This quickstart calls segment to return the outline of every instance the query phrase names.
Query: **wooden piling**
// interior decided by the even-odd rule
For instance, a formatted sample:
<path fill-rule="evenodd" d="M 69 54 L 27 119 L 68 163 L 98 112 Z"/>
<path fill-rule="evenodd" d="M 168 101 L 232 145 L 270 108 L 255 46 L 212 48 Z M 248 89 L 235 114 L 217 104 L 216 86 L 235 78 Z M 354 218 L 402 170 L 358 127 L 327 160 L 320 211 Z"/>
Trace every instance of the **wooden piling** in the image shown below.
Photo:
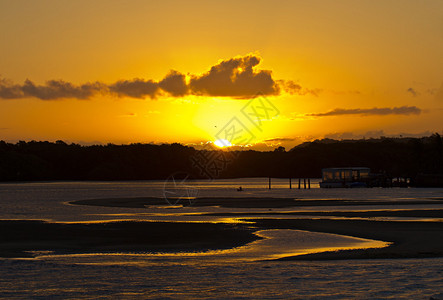
<path fill-rule="evenodd" d="M 311 187 L 310 182 L 310 178 L 308 178 L 308 189 L 312 188 Z"/>
<path fill-rule="evenodd" d="M 293 179 L 289 178 L 289 188 L 292 189 L 292 180 Z"/>
<path fill-rule="evenodd" d="M 268 189 L 270 190 L 271 188 L 271 177 L 269 177 Z"/>
<path fill-rule="evenodd" d="M 298 189 L 301 189 L 301 178 L 299 178 L 298 181 Z"/>
<path fill-rule="evenodd" d="M 306 178 L 304 178 L 304 189 L 306 189 Z"/>

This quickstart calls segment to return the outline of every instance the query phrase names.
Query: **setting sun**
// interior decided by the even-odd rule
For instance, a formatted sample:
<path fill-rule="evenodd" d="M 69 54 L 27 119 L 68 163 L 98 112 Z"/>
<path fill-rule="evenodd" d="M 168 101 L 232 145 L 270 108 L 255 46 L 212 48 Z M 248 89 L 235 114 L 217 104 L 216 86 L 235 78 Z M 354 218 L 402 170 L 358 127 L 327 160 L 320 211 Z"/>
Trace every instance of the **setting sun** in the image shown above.
<path fill-rule="evenodd" d="M 215 145 L 220 148 L 229 147 L 233 145 L 227 140 L 225 139 L 219 139 L 214 142 L 214 146 Z"/>

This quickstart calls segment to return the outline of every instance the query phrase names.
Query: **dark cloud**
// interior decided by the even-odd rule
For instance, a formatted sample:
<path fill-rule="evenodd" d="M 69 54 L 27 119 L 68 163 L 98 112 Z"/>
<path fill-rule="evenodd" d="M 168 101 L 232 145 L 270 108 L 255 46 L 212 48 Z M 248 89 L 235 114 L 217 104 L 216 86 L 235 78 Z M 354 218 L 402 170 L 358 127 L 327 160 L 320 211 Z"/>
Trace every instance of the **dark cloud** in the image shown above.
<path fill-rule="evenodd" d="M 302 93 L 302 89 L 301 85 L 298 84 L 293 81 L 289 80 L 285 81 L 284 80 L 280 80 L 279 82 L 282 87 L 287 93 L 294 94 L 300 94 Z"/>
<path fill-rule="evenodd" d="M 310 94 L 316 96 L 320 94 L 322 90 L 320 89 L 312 89 L 304 88 L 300 85 L 297 83 L 291 80 L 278 80 L 278 83 L 281 88 L 287 93 L 293 95 L 303 95 Z"/>
<path fill-rule="evenodd" d="M 44 100 L 50 100 L 68 98 L 87 99 L 98 92 L 103 91 L 106 87 L 100 83 L 88 83 L 81 85 L 74 85 L 68 82 L 57 80 L 48 81 L 45 85 L 35 85 L 31 80 L 26 80 L 23 85 L 14 84 L 4 79 L 0 79 L 0 98 L 7 99 L 15 99 L 27 97 L 33 97 Z"/>
<path fill-rule="evenodd" d="M 109 85 L 109 90 L 121 97 L 125 96 L 135 98 L 143 98 L 147 97 L 154 98 L 163 91 L 166 92 L 172 96 L 176 97 L 185 96 L 188 92 L 188 88 L 185 75 L 177 71 L 171 70 L 159 83 L 152 80 L 148 80 L 138 79 L 119 81 L 113 84 Z"/>
<path fill-rule="evenodd" d="M 407 89 L 407 92 L 411 94 L 413 97 L 416 97 L 420 94 L 413 88 L 411 87 Z"/>
<path fill-rule="evenodd" d="M 431 136 L 434 132 L 427 130 L 429 131 L 426 131 L 418 133 L 414 133 L 402 132 L 394 136 L 409 137 L 413 137 L 418 138 L 422 137 Z"/>
<path fill-rule="evenodd" d="M 121 97 L 144 98 L 147 96 L 154 99 L 159 88 L 157 83 L 151 80 L 146 81 L 142 79 L 134 79 L 130 80 L 119 81 L 109 86 L 109 90 L 114 93 Z"/>
<path fill-rule="evenodd" d="M 105 88 L 103 84 L 99 83 L 88 83 L 81 85 L 77 86 L 65 81 L 58 80 L 53 80 L 46 82 L 46 85 L 36 85 L 32 82 L 30 80 L 26 80 L 24 84 L 21 88 L 24 97 L 33 97 L 38 98 L 44 100 L 51 100 L 65 98 L 87 99 L 98 92 L 102 91 Z"/>
<path fill-rule="evenodd" d="M 167 74 L 164 79 L 159 82 L 159 87 L 173 96 L 178 97 L 186 95 L 188 92 L 188 87 L 186 83 L 186 80 L 185 75 L 177 71 L 172 70 Z"/>
<path fill-rule="evenodd" d="M 309 114 L 306 116 L 317 117 L 337 116 L 340 115 L 363 115 L 367 116 L 372 115 L 413 115 L 411 114 L 417 115 L 421 113 L 421 109 L 414 106 L 401 106 L 403 107 L 383 108 L 376 108 L 376 107 L 368 109 L 345 109 L 337 108 L 331 111 L 323 113 L 317 113 Z"/>
<path fill-rule="evenodd" d="M 413 133 L 403 132 L 392 134 L 385 133 L 384 130 L 377 130 L 373 131 L 369 131 L 362 133 L 345 132 L 341 132 L 326 134 L 324 137 L 329 139 L 340 140 L 358 139 L 369 138 L 392 137 L 397 137 L 395 138 L 403 137 L 418 138 L 426 136 L 430 136 L 433 132 L 427 131 L 417 133 Z"/>
<path fill-rule="evenodd" d="M 152 99 L 165 94 L 175 97 L 181 97 L 189 94 L 219 97 L 230 97 L 242 99 L 255 97 L 259 94 L 264 95 L 280 95 L 282 91 L 292 94 L 304 95 L 308 94 L 317 95 L 322 90 L 316 89 L 307 89 L 292 81 L 273 80 L 271 70 L 260 70 L 256 69 L 262 59 L 258 55 L 251 54 L 222 61 L 211 67 L 209 71 L 201 75 L 189 75 L 191 80 L 187 83 L 185 74 L 172 70 L 165 77 L 159 81 L 138 78 L 118 81 L 114 83 L 108 84 L 98 82 L 79 85 L 60 80 L 51 80 L 42 85 L 38 85 L 28 79 L 21 85 L 0 78 L 0 99 L 15 99 L 29 97 L 33 97 L 43 100 L 49 100 L 69 98 L 80 99 L 88 99 L 97 94 L 112 94 L 122 97 L 129 97 L 143 99 L 148 97 Z"/>
<path fill-rule="evenodd" d="M 12 82 L 5 79 L 0 78 L 0 98 L 7 99 L 16 99 L 24 97 L 24 95 L 21 89 L 21 86 L 12 83 Z"/>
<path fill-rule="evenodd" d="M 223 61 L 213 67 L 206 73 L 199 76 L 191 76 L 190 87 L 193 94 L 202 95 L 228 97 L 249 98 L 254 97 L 259 93 L 266 95 L 275 95 L 279 94 L 279 85 L 272 79 L 271 71 L 265 70 L 257 71 L 253 68 L 260 63 L 260 57 L 253 55 L 246 55 L 248 56 L 234 58 Z"/>

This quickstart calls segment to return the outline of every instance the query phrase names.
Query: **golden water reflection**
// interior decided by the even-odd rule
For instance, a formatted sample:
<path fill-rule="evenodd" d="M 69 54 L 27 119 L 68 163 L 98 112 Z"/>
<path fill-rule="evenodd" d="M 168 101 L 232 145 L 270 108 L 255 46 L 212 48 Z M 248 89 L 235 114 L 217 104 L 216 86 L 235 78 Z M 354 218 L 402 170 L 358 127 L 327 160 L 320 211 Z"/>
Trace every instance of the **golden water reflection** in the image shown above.
<path fill-rule="evenodd" d="M 381 248 L 391 245 L 387 242 L 344 236 L 335 234 L 312 232 L 299 230 L 279 229 L 264 230 L 254 233 L 264 239 L 255 241 L 244 246 L 231 249 L 217 250 L 213 250 L 202 252 L 155 253 L 105 253 L 57 255 L 46 255 L 38 256 L 37 259 L 52 260 L 62 260 L 66 259 L 70 263 L 84 264 L 125 265 L 142 265 L 168 262 L 169 263 L 180 263 L 211 262 L 221 263 L 248 262 L 266 260 L 272 260 L 292 256 L 330 251 L 376 248 Z"/>

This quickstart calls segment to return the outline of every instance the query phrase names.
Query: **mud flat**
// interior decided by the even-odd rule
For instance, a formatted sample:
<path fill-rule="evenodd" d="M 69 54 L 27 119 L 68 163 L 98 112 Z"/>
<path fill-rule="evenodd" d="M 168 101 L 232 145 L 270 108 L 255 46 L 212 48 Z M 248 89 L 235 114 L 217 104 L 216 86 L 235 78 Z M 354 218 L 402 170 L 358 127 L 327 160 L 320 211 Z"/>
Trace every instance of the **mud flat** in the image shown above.
<path fill-rule="evenodd" d="M 216 249 L 227 249 L 241 246 L 261 238 L 253 234 L 253 230 L 240 224 L 185 223 L 167 222 L 144 222 L 130 221 L 87 223 L 52 223 L 40 221 L 5 220 L 0 222 L 0 257 L 33 257 L 34 252 L 49 251 L 56 254 L 78 253 L 131 252 L 144 252 L 148 253 L 163 252 L 181 252 L 204 251 Z"/>

